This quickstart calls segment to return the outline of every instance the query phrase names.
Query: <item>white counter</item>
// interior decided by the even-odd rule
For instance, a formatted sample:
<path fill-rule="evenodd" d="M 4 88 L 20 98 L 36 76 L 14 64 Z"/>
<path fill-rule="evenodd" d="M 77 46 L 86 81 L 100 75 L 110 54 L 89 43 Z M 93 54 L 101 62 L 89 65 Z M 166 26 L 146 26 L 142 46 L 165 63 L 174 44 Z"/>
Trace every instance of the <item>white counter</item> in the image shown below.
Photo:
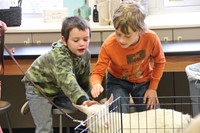
<path fill-rule="evenodd" d="M 151 15 L 147 16 L 146 20 L 145 20 L 147 24 L 150 29 L 158 29 L 175 28 L 179 28 L 196 27 L 200 27 L 200 12 L 192 12 L 192 13 L 172 14 L 155 15 Z M 25 33 L 32 32 L 30 33 L 39 32 L 60 32 L 61 27 L 61 23 L 45 23 L 44 24 L 43 19 L 25 19 L 27 20 L 22 20 L 22 25 L 18 27 L 8 27 L 6 33 Z M 113 31 L 114 29 L 112 25 L 106 26 L 102 26 L 97 23 L 90 23 L 92 31 Z"/>

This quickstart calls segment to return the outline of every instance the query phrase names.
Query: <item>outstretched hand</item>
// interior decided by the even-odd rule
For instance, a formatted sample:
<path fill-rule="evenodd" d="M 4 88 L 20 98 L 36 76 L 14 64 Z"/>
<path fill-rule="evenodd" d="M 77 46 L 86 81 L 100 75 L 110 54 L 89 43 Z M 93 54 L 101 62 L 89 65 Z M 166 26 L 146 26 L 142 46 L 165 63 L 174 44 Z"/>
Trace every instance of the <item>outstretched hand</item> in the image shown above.
<path fill-rule="evenodd" d="M 0 28 L 4 28 L 2 29 L 7 30 L 7 26 L 4 22 L 0 20 Z"/>
<path fill-rule="evenodd" d="M 156 90 L 150 89 L 148 89 L 145 94 L 143 98 L 143 103 L 147 103 L 147 109 L 155 109 L 157 105 L 159 102 L 157 95 L 157 94 Z M 148 98 L 148 102 L 147 100 Z"/>
<path fill-rule="evenodd" d="M 82 105 L 90 107 L 89 106 L 96 104 L 101 104 L 99 102 L 92 100 L 87 100 L 88 101 L 84 101 L 82 104 Z"/>
<path fill-rule="evenodd" d="M 96 98 L 102 93 L 104 89 L 101 84 L 96 84 L 92 86 L 92 88 L 91 93 L 92 97 Z"/>

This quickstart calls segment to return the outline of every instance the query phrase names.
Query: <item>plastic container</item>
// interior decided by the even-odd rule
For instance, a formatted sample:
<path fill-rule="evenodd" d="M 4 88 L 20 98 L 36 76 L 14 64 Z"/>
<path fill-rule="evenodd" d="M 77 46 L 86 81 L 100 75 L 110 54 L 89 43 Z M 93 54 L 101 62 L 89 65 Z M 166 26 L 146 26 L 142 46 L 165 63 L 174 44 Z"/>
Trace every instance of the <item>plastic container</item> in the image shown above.
<path fill-rule="evenodd" d="M 194 103 L 192 105 L 193 109 L 193 116 L 197 116 L 195 115 L 199 114 L 200 110 L 200 63 L 195 63 L 197 64 L 192 64 L 187 66 L 185 70 L 188 78 L 190 90 L 190 94 L 192 102 Z"/>

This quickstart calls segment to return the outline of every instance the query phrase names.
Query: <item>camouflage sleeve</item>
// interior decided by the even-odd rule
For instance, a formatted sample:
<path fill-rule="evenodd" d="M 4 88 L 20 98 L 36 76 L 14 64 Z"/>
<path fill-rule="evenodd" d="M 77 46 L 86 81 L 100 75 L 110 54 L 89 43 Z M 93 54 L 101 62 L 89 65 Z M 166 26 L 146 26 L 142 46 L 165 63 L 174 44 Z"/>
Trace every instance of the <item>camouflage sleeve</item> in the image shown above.
<path fill-rule="evenodd" d="M 89 50 L 88 49 L 82 57 L 83 58 L 76 63 L 80 65 L 77 65 L 76 68 L 76 75 L 79 75 L 76 78 L 79 84 L 84 91 L 88 94 L 89 94 L 90 90 L 90 82 L 89 78 L 90 74 L 90 65 L 91 55 Z"/>
<path fill-rule="evenodd" d="M 89 79 L 90 73 L 90 60 L 88 60 L 87 64 L 84 69 L 85 69 L 85 71 L 81 77 L 80 75 L 81 79 L 80 80 L 82 89 L 86 91 L 88 94 L 90 90 L 90 83 Z"/>
<path fill-rule="evenodd" d="M 74 70 L 73 62 L 71 58 L 66 58 L 66 56 L 61 57 L 57 58 L 55 65 L 55 70 L 54 70 L 56 74 L 55 74 L 58 86 L 60 86 L 66 96 L 74 103 L 76 103 L 79 98 L 84 96 L 88 99 L 89 99 L 88 95 L 86 93 L 80 86 L 77 80 L 75 75 Z"/>

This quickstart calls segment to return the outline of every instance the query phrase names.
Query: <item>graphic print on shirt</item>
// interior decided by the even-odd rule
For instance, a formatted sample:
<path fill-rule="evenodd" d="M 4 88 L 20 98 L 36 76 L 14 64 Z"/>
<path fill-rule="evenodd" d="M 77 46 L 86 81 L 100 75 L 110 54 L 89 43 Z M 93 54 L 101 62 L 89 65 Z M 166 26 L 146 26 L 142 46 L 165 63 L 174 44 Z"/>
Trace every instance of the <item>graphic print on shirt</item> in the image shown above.
<path fill-rule="evenodd" d="M 142 51 L 138 51 L 137 53 L 127 55 L 126 57 L 127 61 L 127 65 L 125 65 L 121 67 L 122 71 L 121 79 L 127 80 L 131 77 L 134 76 L 139 79 L 139 78 L 143 78 L 142 72 L 140 70 L 141 65 L 144 61 L 145 55 L 146 57 L 145 50 L 140 50 Z"/>

